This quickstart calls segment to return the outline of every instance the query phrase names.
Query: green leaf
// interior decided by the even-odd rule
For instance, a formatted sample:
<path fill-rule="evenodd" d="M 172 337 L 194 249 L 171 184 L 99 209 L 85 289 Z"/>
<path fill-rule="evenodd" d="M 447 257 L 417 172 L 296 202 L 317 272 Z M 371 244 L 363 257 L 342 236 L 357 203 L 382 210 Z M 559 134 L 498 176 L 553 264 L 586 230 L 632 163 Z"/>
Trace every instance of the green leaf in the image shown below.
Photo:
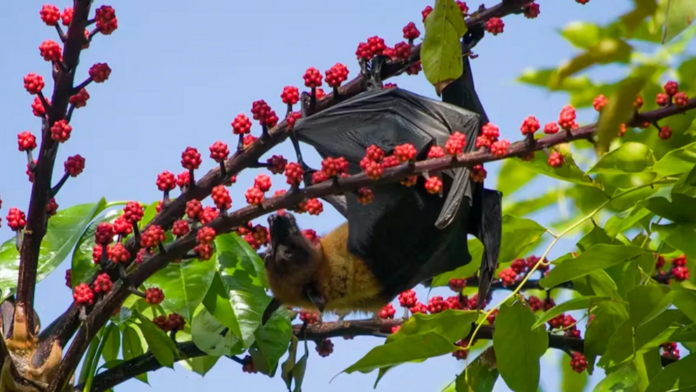
<path fill-rule="evenodd" d="M 674 298 L 674 305 L 686 315 L 692 322 L 696 323 L 696 293 L 690 290 L 678 290 Z"/>
<path fill-rule="evenodd" d="M 596 64 L 608 64 L 616 62 L 621 63 L 629 63 L 633 48 L 626 42 L 620 39 L 607 37 L 599 40 L 596 45 L 592 46 L 582 53 L 565 62 L 558 68 L 556 73 L 552 78 L 550 82 L 550 89 L 556 89 L 566 77 L 573 75 Z"/>
<path fill-rule="evenodd" d="M 468 239 L 468 249 L 471 256 L 471 262 L 456 269 L 436 276 L 431 283 L 431 287 L 447 286 L 451 279 L 462 279 L 472 277 L 478 272 L 481 262 L 484 250 L 483 245 L 477 238 Z"/>
<path fill-rule="evenodd" d="M 125 361 L 132 359 L 144 354 L 144 351 L 146 346 L 144 337 L 142 337 L 140 330 L 135 328 L 133 323 L 128 323 L 122 328 L 123 356 Z M 148 383 L 147 374 L 146 372 L 134 377 L 147 384 Z"/>
<path fill-rule="evenodd" d="M 89 281 L 99 266 L 94 263 L 92 255 L 95 244 L 95 239 L 94 235 L 97 227 L 100 223 L 106 222 L 113 223 L 123 212 L 122 210 L 108 211 L 104 216 L 91 222 L 78 241 L 75 251 L 73 252 L 71 264 L 71 281 L 73 288 L 81 283 Z"/>
<path fill-rule="evenodd" d="M 292 334 L 292 326 L 289 319 L 284 315 L 280 313 L 275 313 L 264 326 L 257 329 L 254 334 L 256 343 L 266 363 L 266 367 L 270 369 L 274 369 L 278 363 L 279 359 L 284 355 L 287 350 Z"/>
<path fill-rule="evenodd" d="M 696 224 L 692 223 L 687 224 L 683 223 L 678 224 L 658 225 L 653 225 L 653 230 L 659 234 L 661 239 L 665 241 L 666 244 L 675 249 L 682 251 L 690 259 L 696 258 L 696 242 L 692 239 L 696 238 Z"/>
<path fill-rule="evenodd" d="M 588 49 L 597 45 L 599 42 L 601 35 L 601 27 L 592 23 L 576 21 L 577 22 L 571 22 L 564 27 L 561 31 L 561 35 L 573 45 L 578 48 L 584 49 Z"/>
<path fill-rule="evenodd" d="M 561 191 L 558 189 L 551 189 L 550 191 L 537 197 L 533 197 L 528 199 L 503 203 L 503 214 L 506 215 L 525 216 L 544 209 L 554 204 L 559 202 Z M 506 159 L 505 162 L 516 161 L 512 159 Z"/>
<path fill-rule="evenodd" d="M 671 201 L 664 197 L 656 195 L 640 202 L 641 205 L 655 214 L 663 217 L 675 222 L 687 222 L 696 223 L 696 198 L 677 193 L 671 193 Z"/>
<path fill-rule="evenodd" d="M 497 182 L 496 189 L 506 196 L 509 196 L 537 177 L 538 173 L 520 164 L 521 160 L 511 159 L 504 160 L 499 173 Z"/>
<path fill-rule="evenodd" d="M 150 320 L 139 313 L 140 327 L 144 337 L 148 344 L 149 351 L 153 353 L 158 362 L 163 366 L 173 368 L 175 357 L 178 357 L 178 351 L 174 343 L 171 338 L 167 336 L 165 332 L 158 327 Z"/>
<path fill-rule="evenodd" d="M 502 221 L 503 225 L 502 230 L 501 246 L 498 260 L 501 263 L 509 262 L 523 255 L 538 244 L 547 229 L 532 220 L 517 217 L 509 215 L 504 215 Z"/>
<path fill-rule="evenodd" d="M 211 315 L 204 306 L 200 306 L 195 314 L 191 326 L 191 333 L 194 344 L 202 351 L 211 356 L 236 355 L 245 351 L 245 346 L 239 337 L 235 336 L 231 331 Z"/>
<path fill-rule="evenodd" d="M 456 341 L 469 334 L 472 325 L 478 318 L 477 312 L 472 311 L 450 310 L 446 310 L 442 312 L 434 314 L 423 314 L 417 313 L 404 322 L 398 332 L 389 336 L 389 343 L 410 336 L 429 333 L 435 333 L 444 337 L 451 341 Z"/>
<path fill-rule="evenodd" d="M 634 353 L 633 337 L 634 331 L 632 326 L 630 320 L 627 320 L 616 329 L 609 339 L 607 345 L 606 350 L 599 360 L 598 365 L 599 366 L 606 369 L 616 366 L 620 364 Z"/>
<path fill-rule="evenodd" d="M 581 252 L 583 252 L 597 244 L 611 244 L 614 242 L 612 238 L 608 236 L 604 229 L 598 226 L 593 226 L 593 229 L 587 234 L 580 239 L 576 245 Z"/>
<path fill-rule="evenodd" d="M 165 267 L 154 274 L 145 283 L 146 288 L 155 287 L 159 287 L 165 294 L 165 298 L 161 305 L 165 309 L 172 312 L 178 313 L 190 322 L 197 307 L 204 299 L 216 273 L 215 264 L 212 260 L 204 261 L 194 260 L 185 260 L 180 263 L 170 263 Z"/>
<path fill-rule="evenodd" d="M 540 281 L 541 286 L 548 289 L 556 286 L 564 282 L 572 280 L 596 271 L 643 257 L 652 257 L 650 253 L 642 249 L 632 246 L 597 244 L 581 254 L 575 259 L 566 261 L 557 266 L 549 272 L 547 276 Z"/>
<path fill-rule="evenodd" d="M 86 203 L 59 210 L 56 214 L 49 219 L 47 232 L 41 243 L 37 273 L 37 282 L 42 280 L 46 277 L 70 254 L 81 235 L 91 220 L 100 213 L 106 204 L 106 200 L 102 198 L 99 203 Z M 16 247 L 15 237 L 0 245 L 0 285 L 4 290 L 11 289 L 16 287 L 19 274 L 20 257 Z"/>
<path fill-rule="evenodd" d="M 696 0 L 662 0 L 660 10 L 664 12 L 664 17 L 665 21 L 662 42 L 663 44 L 670 41 L 677 36 L 683 31 L 689 27 L 696 17 Z"/>
<path fill-rule="evenodd" d="M 102 356 L 105 362 L 109 362 L 117 359 L 120 353 L 121 349 L 121 335 L 117 331 L 113 331 L 108 335 L 102 351 Z M 108 325 L 116 325 L 112 323 Z"/>
<path fill-rule="evenodd" d="M 657 5 L 656 0 L 634 0 L 636 7 L 631 11 L 621 16 L 621 20 L 630 35 L 638 28 L 645 18 L 654 15 L 657 9 Z"/>
<path fill-rule="evenodd" d="M 692 354 L 668 365 L 653 378 L 645 392 L 658 392 L 684 390 L 691 388 L 696 387 L 696 372 L 693 370 L 696 369 L 696 355 Z"/>
<path fill-rule="evenodd" d="M 647 77 L 643 75 L 639 76 L 631 76 L 621 82 L 620 86 L 608 99 L 608 103 L 603 109 L 600 115 L 597 132 L 598 138 L 596 146 L 596 150 L 601 154 L 607 151 L 611 142 L 618 136 L 618 132 L 621 124 L 626 122 L 634 111 L 633 103 L 647 81 Z"/>
<path fill-rule="evenodd" d="M 625 306 L 615 302 L 607 301 L 599 304 L 593 312 L 594 318 L 588 325 L 586 332 L 584 351 L 590 370 L 595 360 L 596 356 L 603 354 L 606 350 L 608 342 L 615 330 L 627 320 L 629 316 Z"/>
<path fill-rule="evenodd" d="M 683 318 L 684 313 L 678 310 L 672 309 L 667 309 L 660 313 L 655 317 L 645 322 L 637 328 L 635 339 L 635 346 L 639 352 L 645 352 L 657 348 L 666 341 L 671 341 L 671 336 L 676 332 L 677 326 L 673 324 Z"/>
<path fill-rule="evenodd" d="M 528 84 L 540 87 L 549 88 L 550 84 L 556 73 L 556 69 L 525 69 L 518 79 L 519 82 Z M 557 90 L 561 90 L 576 93 L 590 89 L 594 90 L 595 87 L 590 79 L 586 76 L 580 76 L 576 77 L 568 77 L 563 80 L 562 81 L 560 86 L 555 86 Z M 592 99 L 597 95 L 593 94 Z"/>
<path fill-rule="evenodd" d="M 425 20 L 425 34 L 421 49 L 421 59 L 423 70 L 428 81 L 435 86 L 438 96 L 448 84 L 460 77 L 463 71 L 463 65 L 460 41 L 462 36 L 468 31 L 460 7 L 452 0 L 436 0 L 433 10 Z"/>
<path fill-rule="evenodd" d="M 695 142 L 676 149 L 672 150 L 666 154 L 659 160 L 655 164 L 652 170 L 662 177 L 682 174 L 691 171 L 696 163 L 696 142 Z"/>
<path fill-rule="evenodd" d="M 635 365 L 630 362 L 625 364 L 624 364 L 616 370 L 609 374 L 594 387 L 593 392 L 611 392 L 615 391 L 628 392 L 640 392 L 641 390 L 638 385 L 638 374 Z"/>
<path fill-rule="evenodd" d="M 514 158 L 519 164 L 538 173 L 561 180 L 581 185 L 596 187 L 602 189 L 602 185 L 595 181 L 578 167 L 571 154 L 570 147 L 564 147 L 561 145 L 555 147 L 563 156 L 565 160 L 561 167 L 555 168 L 548 165 L 548 160 L 546 154 L 540 153 L 536 153 L 531 161 L 525 161 L 518 158 Z"/>
<path fill-rule="evenodd" d="M 655 158 L 651 149 L 646 145 L 642 143 L 630 142 L 626 142 L 616 149 L 611 151 L 605 155 L 601 157 L 599 161 L 589 170 L 589 173 L 600 173 L 617 174 L 638 173 L 643 172 L 651 168 L 655 162 Z"/>
<path fill-rule="evenodd" d="M 621 297 L 619 293 L 618 288 L 616 283 L 606 271 L 602 270 L 598 270 L 591 273 L 587 275 L 588 281 L 593 291 L 596 295 L 601 296 L 608 297 L 614 299 L 620 299 Z"/>
<path fill-rule="evenodd" d="M 496 327 L 493 334 L 493 345 L 496 356 L 498 371 L 509 388 L 517 392 L 536 392 L 539 385 L 540 368 L 539 360 L 548 348 L 548 336 L 543 327 L 532 329 L 536 319 L 534 313 L 519 300 L 514 303 L 506 303 L 502 305 L 496 318 Z"/>
<path fill-rule="evenodd" d="M 665 289 L 656 285 L 644 285 L 637 287 L 628 293 L 629 308 L 630 314 L 630 320 L 633 326 L 637 327 L 645 322 L 650 321 L 650 316 L 656 316 L 671 305 L 671 300 L 664 301 L 666 294 Z"/>
<path fill-rule="evenodd" d="M 598 303 L 612 299 L 608 297 L 590 296 L 585 296 L 572 299 L 560 304 L 558 304 L 541 315 L 532 326 L 531 329 L 535 329 L 555 317 L 566 312 L 576 310 L 587 309 Z"/>
<path fill-rule="evenodd" d="M 241 336 L 241 331 L 240 326 L 230 302 L 229 294 L 220 274 L 216 272 L 206 295 L 203 300 L 203 304 L 211 315 L 214 317 L 224 325 L 229 328 L 232 333 L 236 336 Z"/>
<path fill-rule="evenodd" d="M 345 373 L 352 373 L 356 371 L 363 373 L 368 373 L 378 368 L 389 366 L 394 366 L 412 361 L 422 361 L 426 359 L 451 353 L 458 348 L 448 339 L 434 332 L 427 333 L 408 336 L 383 345 L 375 347 L 362 358 L 354 364 L 344 370 Z"/>
<path fill-rule="evenodd" d="M 204 356 L 200 357 L 192 358 L 179 362 L 183 367 L 200 375 L 204 376 L 213 368 L 220 358 L 216 356 Z"/>
<path fill-rule="evenodd" d="M 494 386 L 499 376 L 499 373 L 496 367 L 496 362 L 492 347 L 489 347 L 468 366 L 468 384 L 466 378 L 467 372 L 460 373 L 456 380 L 455 387 L 455 392 L 492 392 Z"/>
<path fill-rule="evenodd" d="M 655 215 L 651 211 L 641 206 L 637 205 L 630 209 L 621 213 L 611 216 L 607 221 L 604 228 L 607 235 L 611 238 L 615 238 L 620 233 L 622 233 L 634 227 L 638 222 L 647 217 Z"/>

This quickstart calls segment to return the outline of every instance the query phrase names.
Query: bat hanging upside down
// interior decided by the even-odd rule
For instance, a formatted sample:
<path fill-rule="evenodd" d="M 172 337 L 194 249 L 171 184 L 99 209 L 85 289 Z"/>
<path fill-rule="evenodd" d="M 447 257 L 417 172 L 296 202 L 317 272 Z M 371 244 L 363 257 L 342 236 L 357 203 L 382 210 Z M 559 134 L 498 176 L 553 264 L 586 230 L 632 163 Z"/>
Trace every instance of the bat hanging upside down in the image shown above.
<path fill-rule="evenodd" d="M 425 178 L 420 175 L 415 186 L 408 187 L 398 183 L 377 183 L 369 188 L 373 191 L 373 202 L 364 206 L 352 192 L 334 199 L 348 220 L 315 243 L 305 238 L 291 213 L 277 214 L 269 216 L 271 243 L 265 257 L 265 268 L 274 298 L 262 316 L 264 324 L 282 304 L 334 312 L 344 315 L 353 311 L 376 312 L 402 292 L 470 262 L 467 234 L 473 234 L 483 242 L 485 249 L 479 276 L 479 309 L 489 295 L 499 251 L 501 232 L 501 194 L 471 180 L 469 168 L 460 167 L 429 174 L 442 176 L 442 194 L 431 194 L 424 188 Z M 375 145 L 389 156 L 399 144 L 411 143 L 417 150 L 416 160 L 426 159 L 431 146 L 443 146 L 454 132 L 462 132 L 466 141 L 464 152 L 474 151 L 476 138 L 488 120 L 474 88 L 468 58 L 465 58 L 463 75 L 444 89 L 442 103 L 398 88 L 383 89 L 380 77 L 381 58 L 377 56 L 371 65 L 368 91 L 323 111 L 298 120 L 291 136 L 299 162 L 309 174 L 312 170 L 303 162 L 299 147 L 300 140 L 314 147 L 322 158 L 343 156 L 348 162 L 348 174 L 361 173 L 360 163 L 368 147 Z"/>

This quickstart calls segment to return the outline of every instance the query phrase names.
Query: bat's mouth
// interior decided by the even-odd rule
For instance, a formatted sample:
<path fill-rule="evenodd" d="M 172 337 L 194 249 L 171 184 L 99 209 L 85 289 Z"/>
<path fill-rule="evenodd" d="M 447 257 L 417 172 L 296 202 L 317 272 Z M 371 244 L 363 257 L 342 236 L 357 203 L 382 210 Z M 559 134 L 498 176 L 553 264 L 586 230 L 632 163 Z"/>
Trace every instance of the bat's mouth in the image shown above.
<path fill-rule="evenodd" d="M 268 217 L 269 228 L 271 239 L 274 244 L 285 243 L 291 235 L 297 233 L 299 230 L 294 216 L 286 212 L 285 214 L 281 215 L 277 214 L 273 214 Z"/>

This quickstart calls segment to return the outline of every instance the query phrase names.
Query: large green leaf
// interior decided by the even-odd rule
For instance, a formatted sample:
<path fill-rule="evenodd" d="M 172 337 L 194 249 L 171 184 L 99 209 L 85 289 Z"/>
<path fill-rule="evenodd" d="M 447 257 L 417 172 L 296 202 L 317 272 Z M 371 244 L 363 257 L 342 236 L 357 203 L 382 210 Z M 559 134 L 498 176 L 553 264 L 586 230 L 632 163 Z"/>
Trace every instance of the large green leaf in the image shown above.
<path fill-rule="evenodd" d="M 185 368 L 202 376 L 205 376 L 216 364 L 221 357 L 215 356 L 209 356 L 205 356 L 192 358 L 179 362 L 180 365 Z"/>
<path fill-rule="evenodd" d="M 587 22 L 576 21 L 569 23 L 561 29 L 561 35 L 573 45 L 581 49 L 588 49 L 598 44 L 602 34 L 601 27 L 595 24 Z"/>
<path fill-rule="evenodd" d="M 631 11 L 621 16 L 621 21 L 626 29 L 629 36 L 641 25 L 645 18 L 651 16 L 656 12 L 657 8 L 656 0 L 634 0 L 636 7 Z"/>
<path fill-rule="evenodd" d="M 534 221 L 509 215 L 504 215 L 502 221 L 503 225 L 502 230 L 501 246 L 498 261 L 501 263 L 509 262 L 525 254 L 538 244 L 547 229 L 543 227 Z"/>
<path fill-rule="evenodd" d="M 56 214 L 49 219 L 47 232 L 41 244 L 37 273 L 37 281 L 40 281 L 50 274 L 70 253 L 87 226 L 107 205 L 106 200 L 102 198 L 98 203 L 86 203 L 59 210 Z M 13 238 L 0 245 L 0 286 L 5 290 L 16 287 L 19 274 L 20 257 L 16 245 L 15 239 Z"/>
<path fill-rule="evenodd" d="M 368 373 L 378 368 L 397 365 L 413 361 L 420 361 L 450 353 L 458 349 L 450 340 L 434 332 L 427 332 L 427 333 L 408 336 L 380 346 L 375 347 L 362 358 L 354 364 L 344 370 L 347 373 L 352 373 L 356 371 L 363 373 Z"/>
<path fill-rule="evenodd" d="M 446 86 L 461 76 L 463 71 L 463 63 L 460 43 L 461 37 L 468 31 L 461 10 L 454 0 L 436 0 L 433 10 L 425 21 L 425 34 L 421 49 L 421 59 L 423 70 L 428 81 L 435 86 L 438 96 Z"/>
<path fill-rule="evenodd" d="M 493 336 L 493 345 L 496 355 L 498 371 L 509 388 L 517 392 L 536 392 L 539 385 L 540 369 L 539 360 L 548 348 L 548 336 L 543 327 L 532 329 L 536 319 L 533 312 L 519 300 L 512 304 L 508 303 L 502 305 L 496 318 L 496 326 Z"/>
<path fill-rule="evenodd" d="M 612 216 L 607 220 L 604 228 L 608 237 L 615 238 L 620 233 L 622 233 L 630 229 L 643 219 L 649 216 L 653 216 L 652 212 L 642 206 L 638 205 L 628 210 Z"/>
<path fill-rule="evenodd" d="M 678 290 L 674 298 L 674 302 L 675 306 L 685 314 L 692 322 L 696 323 L 696 292 L 689 290 Z"/>
<path fill-rule="evenodd" d="M 149 350 L 161 365 L 166 367 L 173 368 L 174 361 L 178 356 L 178 349 L 172 340 L 163 330 L 158 327 L 150 320 L 142 315 L 138 314 L 140 322 L 140 327 L 144 337 L 147 342 Z"/>
<path fill-rule="evenodd" d="M 657 285 L 644 285 L 637 287 L 628 293 L 629 308 L 630 314 L 630 320 L 633 327 L 638 327 L 643 323 L 648 321 L 666 309 L 671 305 L 671 298 L 666 298 L 668 291 Z"/>
<path fill-rule="evenodd" d="M 245 351 L 246 347 L 239 337 L 235 336 L 230 330 L 209 313 L 205 307 L 201 306 L 197 310 L 193 318 L 191 325 L 192 342 L 202 351 L 211 356 L 236 355 Z"/>
<path fill-rule="evenodd" d="M 664 25 L 662 42 L 663 44 L 670 41 L 677 36 L 683 31 L 689 27 L 696 17 L 696 0 L 661 0 L 658 9 L 658 13 L 663 14 Z"/>
<path fill-rule="evenodd" d="M 693 390 L 696 386 L 696 361 L 696 355 L 692 354 L 685 357 L 680 360 L 668 365 L 653 378 L 645 392 L 658 392 L 684 390 Z"/>
<path fill-rule="evenodd" d="M 292 336 L 292 326 L 289 319 L 281 313 L 275 313 L 264 326 L 258 328 L 254 334 L 256 343 L 261 355 L 254 358 L 256 366 L 257 363 L 256 358 L 262 357 L 265 362 L 264 367 L 274 370 L 279 360 L 288 349 L 289 342 Z"/>
<path fill-rule="evenodd" d="M 620 39 L 607 37 L 601 39 L 593 46 L 560 65 L 550 83 L 550 88 L 555 89 L 566 78 L 590 67 L 597 64 L 607 64 L 616 62 L 621 63 L 628 63 L 632 52 L 632 48 L 628 43 Z"/>
<path fill-rule="evenodd" d="M 599 173 L 618 174 L 637 173 L 644 172 L 653 166 L 655 162 L 655 158 L 651 149 L 646 145 L 642 143 L 630 142 L 626 142 L 614 150 L 601 157 L 599 161 L 589 170 L 589 173 Z"/>
<path fill-rule="evenodd" d="M 671 151 L 666 154 L 659 160 L 655 164 L 652 170 L 663 177 L 685 173 L 691 171 L 696 163 L 696 142 L 687 145 Z"/>
<path fill-rule="evenodd" d="M 636 369 L 634 363 L 626 363 L 610 374 L 598 383 L 593 390 L 593 392 L 611 392 L 615 391 L 630 392 L 640 392 L 640 389 L 638 385 L 638 381 L 639 377 Z"/>
<path fill-rule="evenodd" d="M 660 197 L 659 192 L 656 195 L 640 202 L 640 205 L 644 207 L 657 215 L 661 216 L 674 222 L 687 222 L 696 223 L 696 198 L 691 197 L 678 193 L 671 193 L 671 201 L 664 197 Z"/>
<path fill-rule="evenodd" d="M 493 351 L 493 348 L 488 348 L 471 363 L 468 367 L 467 372 L 463 372 L 457 377 L 455 385 L 455 392 L 492 392 L 494 386 L 499 376 Z M 468 372 L 468 380 L 466 378 Z"/>
<path fill-rule="evenodd" d="M 472 311 L 450 310 L 446 310 L 442 312 L 434 314 L 423 314 L 417 313 L 404 322 L 398 332 L 392 335 L 388 338 L 388 342 L 392 342 L 409 336 L 428 333 L 436 333 L 444 337 L 453 342 L 457 341 L 468 335 L 471 329 L 472 325 L 477 319 L 477 313 Z"/>
<path fill-rule="evenodd" d="M 611 142 L 618 136 L 618 132 L 621 124 L 626 122 L 629 118 L 634 109 L 633 105 L 637 95 L 641 90 L 647 81 L 647 76 L 643 75 L 631 76 L 621 82 L 621 86 L 609 97 L 607 105 L 603 109 L 600 115 L 597 132 L 598 138 L 596 148 L 599 153 L 603 153 L 607 151 Z"/>
<path fill-rule="evenodd" d="M 594 318 L 588 325 L 586 332 L 585 340 L 584 353 L 590 366 L 587 368 L 591 369 L 596 357 L 603 354 L 607 348 L 607 344 L 613 333 L 628 319 L 629 315 L 626 308 L 623 304 L 607 301 L 599 304 L 593 312 Z"/>
<path fill-rule="evenodd" d="M 145 339 L 142 335 L 142 333 L 135 323 L 128 323 L 123 326 L 122 332 L 123 352 L 124 361 L 127 361 L 144 354 L 147 345 Z M 147 373 L 143 373 L 134 377 L 137 379 L 145 383 L 148 383 Z"/>
<path fill-rule="evenodd" d="M 653 230 L 659 234 L 662 240 L 664 240 L 668 245 L 685 253 L 688 259 L 696 259 L 696 241 L 693 240 L 696 238 L 696 223 L 678 223 L 680 224 L 657 225 L 653 225 Z"/>
<path fill-rule="evenodd" d="M 652 257 L 651 253 L 637 247 L 621 245 L 617 245 L 597 244 L 581 254 L 575 259 L 566 261 L 557 266 L 550 271 L 547 276 L 540 281 L 540 285 L 545 288 L 549 288 L 554 287 L 564 282 L 573 280 L 591 273 L 600 270 L 616 265 L 638 259 L 641 257 Z"/>
<path fill-rule="evenodd" d="M 118 331 L 114 330 L 107 336 L 107 340 L 104 345 L 102 352 L 102 356 L 105 362 L 109 362 L 117 359 L 120 353 L 121 349 L 121 335 Z M 110 322 L 109 326 L 113 325 L 117 325 Z"/>
<path fill-rule="evenodd" d="M 210 314 L 224 325 L 229 328 L 232 333 L 237 336 L 241 336 L 241 332 L 239 324 L 231 304 L 228 290 L 220 274 L 216 272 L 207 294 L 203 300 L 203 304 Z"/>
<path fill-rule="evenodd" d="M 205 297 L 216 272 L 216 266 L 213 260 L 201 261 L 197 259 L 185 260 L 180 263 L 170 263 L 165 267 L 154 274 L 144 283 L 147 288 L 154 287 L 158 287 L 164 291 L 165 298 L 161 305 L 169 311 L 177 313 L 184 317 L 186 320 L 191 321 L 195 310 Z"/>

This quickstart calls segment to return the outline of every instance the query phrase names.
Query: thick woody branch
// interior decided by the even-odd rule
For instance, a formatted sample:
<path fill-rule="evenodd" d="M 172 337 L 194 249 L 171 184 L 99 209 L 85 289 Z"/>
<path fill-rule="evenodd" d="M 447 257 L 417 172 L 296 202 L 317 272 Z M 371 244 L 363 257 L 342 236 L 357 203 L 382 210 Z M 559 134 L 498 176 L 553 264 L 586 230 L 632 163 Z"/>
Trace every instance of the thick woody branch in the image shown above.
<path fill-rule="evenodd" d="M 575 140 L 590 138 L 596 130 L 596 125 L 592 124 L 569 131 L 564 131 L 538 139 L 533 143 L 522 141 L 511 144 L 506 154 L 498 156 L 483 150 L 459 155 L 452 158 L 448 157 L 404 164 L 385 170 L 380 182 L 394 182 L 415 174 L 441 171 L 449 168 L 467 166 L 519 156 Z M 335 181 L 321 183 L 280 196 L 267 199 L 261 206 L 248 206 L 226 215 L 221 215 L 206 226 L 212 227 L 218 234 L 229 232 L 243 223 L 259 217 L 269 212 L 283 208 L 290 208 L 305 199 L 346 192 L 375 183 L 362 173 Z M 95 333 L 108 321 L 110 315 L 130 294 L 128 287 L 119 282 L 110 293 L 92 309 L 85 322 L 75 338 L 61 365 L 60 377 L 69 377 L 70 369 L 74 369 Z M 180 259 L 196 245 L 195 232 L 190 234 L 169 244 L 164 253 L 158 253 L 142 262 L 129 276 L 129 283 L 137 287 L 153 274 L 168 264 L 170 260 Z M 692 99 L 682 108 L 671 107 L 642 114 L 631 122 L 641 123 L 651 118 L 658 119 L 696 107 L 696 99 Z M 218 175 L 219 167 L 209 172 L 200 182 L 204 183 L 213 181 Z M 162 210 L 163 215 L 176 203 L 185 198 L 181 197 Z M 234 158 L 225 165 L 236 168 Z M 270 139 L 278 137 L 278 133 L 271 133 Z M 254 149 L 256 144 L 263 146 L 263 141 L 251 146 L 250 150 Z M 245 163 L 253 163 L 246 158 Z"/>
<path fill-rule="evenodd" d="M 34 178 L 29 207 L 28 216 L 20 251 L 21 258 L 17 291 L 17 309 L 24 308 L 26 314 L 33 315 L 33 309 L 38 261 L 41 244 L 47 229 L 46 206 L 51 196 L 51 183 L 55 160 L 58 148 L 58 144 L 43 132 L 37 163 L 34 169 Z M 67 34 L 62 62 L 65 66 L 55 71 L 55 81 L 50 110 L 47 106 L 43 126 L 44 130 L 49 129 L 55 121 L 65 118 L 70 96 L 72 95 L 75 70 L 78 64 L 84 38 L 84 28 L 92 1 L 88 0 L 76 0 L 74 4 L 74 11 L 72 21 Z M 33 317 L 29 315 L 26 327 L 29 332 L 33 334 L 35 322 Z"/>

